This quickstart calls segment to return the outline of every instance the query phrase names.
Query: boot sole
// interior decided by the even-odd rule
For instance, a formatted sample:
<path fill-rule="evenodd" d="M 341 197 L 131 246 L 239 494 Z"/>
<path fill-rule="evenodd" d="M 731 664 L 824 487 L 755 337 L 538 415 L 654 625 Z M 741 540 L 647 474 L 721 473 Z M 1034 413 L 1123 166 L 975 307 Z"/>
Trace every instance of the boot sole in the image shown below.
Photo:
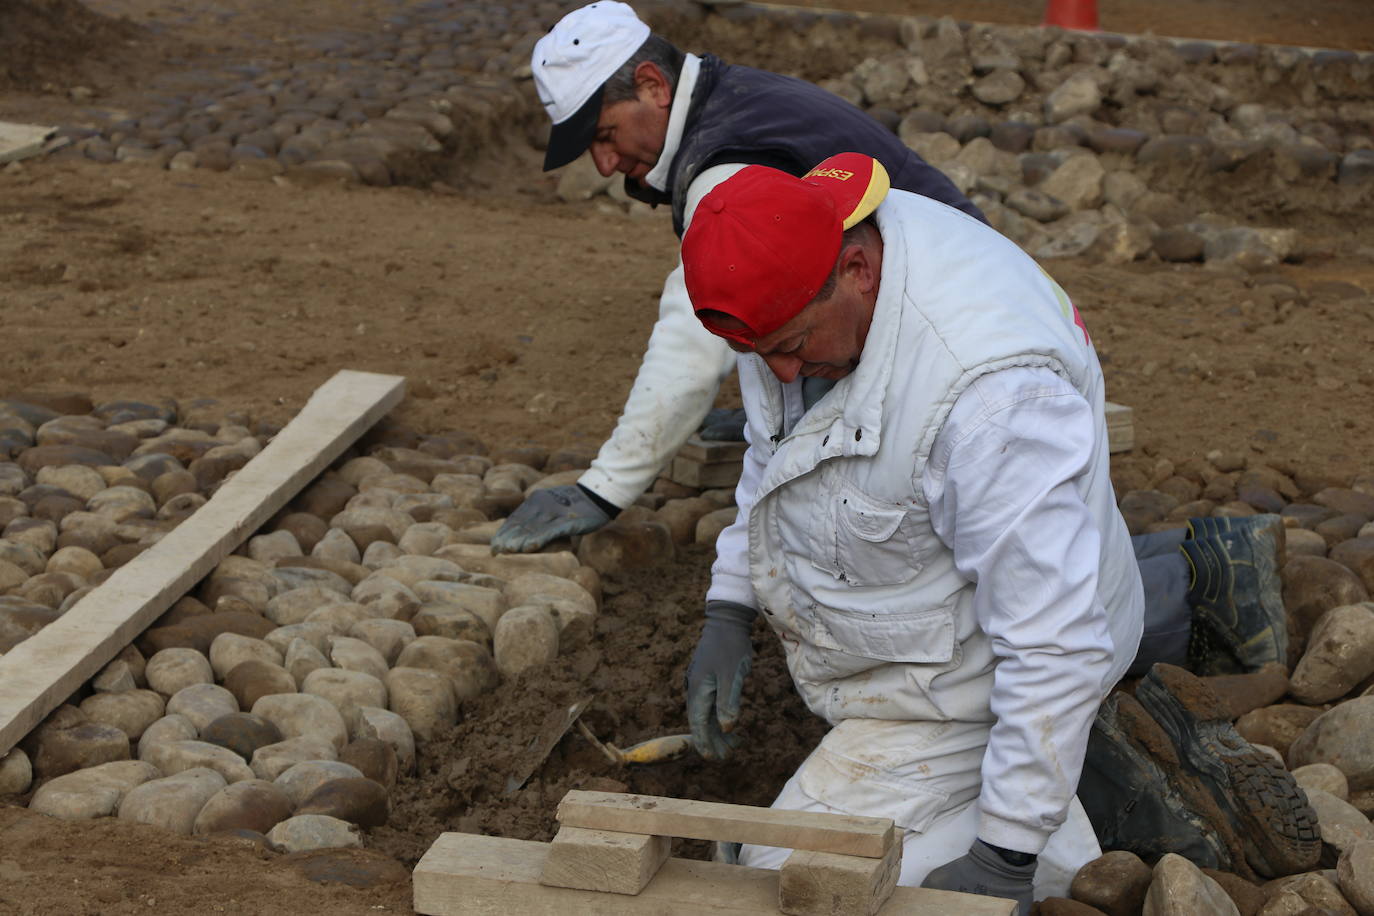
<path fill-rule="evenodd" d="M 1317 818 L 1303 791 L 1283 767 L 1244 740 L 1233 728 L 1210 689 L 1191 674 L 1174 666 L 1156 665 L 1139 684 L 1135 696 L 1172 739 L 1184 768 L 1191 771 L 1208 789 L 1224 817 L 1236 826 L 1250 866 L 1258 873 L 1271 879 L 1315 868 L 1322 850 Z"/>
<path fill-rule="evenodd" d="M 1219 831 L 1212 825 L 1225 822 L 1207 790 L 1183 771 L 1169 737 L 1129 693 L 1117 693 L 1105 700 L 1093 728 L 1109 743 L 1121 769 L 1113 775 L 1130 784 L 1131 791 L 1143 793 L 1148 803 L 1158 803 L 1161 815 L 1144 814 L 1144 820 L 1132 820 L 1138 797 L 1129 797 L 1118 788 L 1110 795 L 1119 806 L 1124 797 L 1125 805 L 1104 816 L 1113 826 L 1115 847 L 1126 849 L 1150 860 L 1169 852 L 1182 853 L 1200 867 L 1247 871 L 1240 841 L 1228 830 Z M 1089 742 L 1100 740 L 1095 734 Z"/>

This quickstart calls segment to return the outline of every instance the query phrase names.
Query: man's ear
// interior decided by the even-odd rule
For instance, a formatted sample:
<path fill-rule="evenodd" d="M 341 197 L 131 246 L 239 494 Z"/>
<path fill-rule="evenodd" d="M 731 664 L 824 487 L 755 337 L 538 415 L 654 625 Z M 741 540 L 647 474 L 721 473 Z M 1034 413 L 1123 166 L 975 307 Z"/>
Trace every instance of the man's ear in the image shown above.
<path fill-rule="evenodd" d="M 840 256 L 840 271 L 854 280 L 860 292 L 867 293 L 877 288 L 880 277 L 880 263 L 875 259 L 874 254 L 868 246 L 856 243 L 845 247 Z"/>
<path fill-rule="evenodd" d="M 643 61 L 635 68 L 635 85 L 641 99 L 646 99 L 659 108 L 670 108 L 672 101 L 673 89 L 666 75 L 658 65 L 650 61 Z"/>

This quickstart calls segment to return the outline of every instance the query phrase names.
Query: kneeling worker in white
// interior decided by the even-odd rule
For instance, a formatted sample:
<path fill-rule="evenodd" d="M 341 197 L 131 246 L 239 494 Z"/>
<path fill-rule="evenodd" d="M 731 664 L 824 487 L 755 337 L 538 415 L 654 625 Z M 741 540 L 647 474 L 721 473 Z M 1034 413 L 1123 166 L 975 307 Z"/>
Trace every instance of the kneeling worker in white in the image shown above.
<path fill-rule="evenodd" d="M 699 320 L 738 351 L 749 447 L 738 492 L 739 520 L 719 538 L 704 630 L 689 670 L 688 711 L 698 749 L 709 758 L 727 756 L 751 657 L 750 628 L 760 610 L 782 641 L 795 685 L 810 708 L 834 726 L 782 790 L 777 807 L 890 817 L 905 831 L 901 882 L 1011 897 L 1028 913 L 1031 898 L 1064 893 L 1075 870 L 1099 852 L 1075 794 L 1089 731 L 1099 704 L 1133 659 L 1142 632 L 1143 599 L 1139 572 L 1109 478 L 1102 372 L 1085 328 L 1064 292 L 1013 244 L 974 218 L 935 201 L 890 188 L 881 163 L 850 152 L 827 160 L 802 179 L 757 165 L 739 171 L 704 198 L 682 243 L 686 285 Z M 787 851 L 744 847 L 741 863 L 776 867 Z"/>

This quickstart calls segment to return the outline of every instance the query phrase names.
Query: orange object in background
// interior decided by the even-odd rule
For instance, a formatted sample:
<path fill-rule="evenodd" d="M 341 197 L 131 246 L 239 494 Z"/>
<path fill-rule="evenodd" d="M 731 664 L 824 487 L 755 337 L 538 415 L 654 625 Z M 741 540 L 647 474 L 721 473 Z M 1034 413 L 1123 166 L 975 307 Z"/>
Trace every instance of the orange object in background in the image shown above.
<path fill-rule="evenodd" d="M 1043 25 L 1050 26 L 1058 26 L 1066 29 L 1094 31 L 1098 29 L 1098 20 L 1096 0 L 1048 0 Z"/>

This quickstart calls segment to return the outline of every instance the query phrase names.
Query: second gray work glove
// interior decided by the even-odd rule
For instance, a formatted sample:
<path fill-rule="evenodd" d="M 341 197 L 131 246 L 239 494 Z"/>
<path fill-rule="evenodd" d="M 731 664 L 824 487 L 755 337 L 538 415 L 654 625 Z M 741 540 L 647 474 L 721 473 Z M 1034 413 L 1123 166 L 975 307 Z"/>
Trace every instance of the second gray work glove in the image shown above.
<path fill-rule="evenodd" d="M 698 435 L 701 439 L 709 441 L 745 441 L 744 431 L 747 421 L 745 410 L 741 408 L 712 408 L 702 422 Z"/>
<path fill-rule="evenodd" d="M 739 717 L 742 687 L 752 665 L 752 626 L 757 613 L 755 609 L 729 601 L 715 600 L 706 602 L 706 622 L 687 672 L 687 714 L 695 748 L 705 759 L 725 759 L 738 742 L 738 737 L 729 734 Z"/>
<path fill-rule="evenodd" d="M 995 848 L 981 840 L 976 840 L 967 854 L 932 871 L 922 883 L 922 887 L 1012 899 L 1017 902 L 1017 916 L 1028 916 L 1032 903 L 1032 885 L 1037 866 L 1036 858 L 1032 856 L 1028 864 L 1012 865 Z"/>
<path fill-rule="evenodd" d="M 490 541 L 494 553 L 535 552 L 554 539 L 595 531 L 611 521 L 611 514 L 601 507 L 583 487 L 574 484 L 547 488 L 534 492 L 511 514 Z"/>

